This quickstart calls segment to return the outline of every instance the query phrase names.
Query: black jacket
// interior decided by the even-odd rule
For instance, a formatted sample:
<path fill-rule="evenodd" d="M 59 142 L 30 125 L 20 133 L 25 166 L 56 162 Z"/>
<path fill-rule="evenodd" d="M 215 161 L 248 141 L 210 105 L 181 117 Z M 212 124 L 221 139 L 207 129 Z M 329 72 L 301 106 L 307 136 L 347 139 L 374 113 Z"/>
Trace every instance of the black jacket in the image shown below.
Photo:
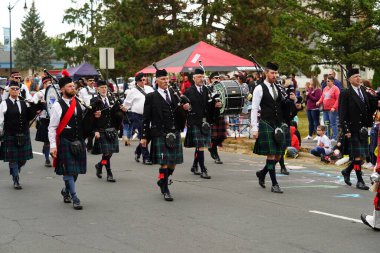
<path fill-rule="evenodd" d="M 358 133 L 362 127 L 371 127 L 373 122 L 372 116 L 375 111 L 377 107 L 378 96 L 373 96 L 366 92 L 364 87 L 360 87 L 362 93 L 364 98 L 364 104 L 361 100 L 359 96 L 351 86 L 350 86 L 340 92 L 339 99 L 339 103 L 338 107 L 339 117 L 341 127 L 344 134 L 349 133 Z"/>
<path fill-rule="evenodd" d="M 206 118 L 206 122 L 213 123 L 220 113 L 220 109 L 215 107 L 215 101 L 209 101 L 209 95 L 208 91 L 206 87 L 202 86 L 202 93 L 201 95 L 194 84 L 190 88 L 186 89 L 184 95 L 188 97 L 190 101 L 191 105 L 191 111 L 189 111 L 187 121 L 188 125 L 201 125 L 203 121 L 203 118 Z"/>
<path fill-rule="evenodd" d="M 169 92 L 171 99 L 171 104 L 169 105 L 166 101 L 160 94 L 157 90 L 153 92 L 146 95 L 144 107 L 143 120 L 142 139 L 146 139 L 163 136 L 170 132 L 179 132 L 184 124 L 184 117 L 181 117 L 179 114 L 180 109 L 177 107 L 179 100 L 177 96 L 175 96 L 171 89 Z"/>

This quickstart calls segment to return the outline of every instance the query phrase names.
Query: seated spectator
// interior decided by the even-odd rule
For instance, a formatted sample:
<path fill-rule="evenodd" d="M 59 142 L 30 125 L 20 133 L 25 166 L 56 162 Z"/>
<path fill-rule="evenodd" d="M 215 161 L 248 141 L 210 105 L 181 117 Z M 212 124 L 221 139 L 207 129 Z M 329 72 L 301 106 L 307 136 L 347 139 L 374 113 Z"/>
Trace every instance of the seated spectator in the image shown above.
<path fill-rule="evenodd" d="M 297 158 L 300 148 L 300 141 L 298 137 L 297 136 L 296 131 L 298 131 L 297 128 L 297 123 L 293 121 L 292 121 L 290 125 L 291 142 L 291 146 L 287 147 L 287 155 L 288 157 Z"/>
<path fill-rule="evenodd" d="M 317 129 L 317 133 L 318 137 L 317 142 L 317 147 L 313 148 L 310 152 L 315 156 L 323 158 L 324 161 L 325 156 L 327 156 L 331 154 L 332 150 L 331 146 L 331 142 L 329 138 L 325 135 L 325 127 L 323 126 L 318 126 Z"/>

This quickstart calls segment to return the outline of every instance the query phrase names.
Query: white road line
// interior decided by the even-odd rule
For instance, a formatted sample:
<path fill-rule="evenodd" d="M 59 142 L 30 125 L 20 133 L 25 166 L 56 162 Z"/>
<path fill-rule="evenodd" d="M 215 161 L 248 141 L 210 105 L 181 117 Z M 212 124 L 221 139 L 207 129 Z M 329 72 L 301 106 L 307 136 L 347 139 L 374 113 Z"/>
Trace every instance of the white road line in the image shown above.
<path fill-rule="evenodd" d="M 351 221 L 358 223 L 362 223 L 362 221 L 358 219 L 355 219 L 343 216 L 337 215 L 332 214 L 318 211 L 314 210 L 309 210 L 310 213 L 312 213 L 328 216 L 340 219 Z"/>
<path fill-rule="evenodd" d="M 34 154 L 43 156 L 45 154 L 42 153 L 33 151 L 33 155 Z"/>

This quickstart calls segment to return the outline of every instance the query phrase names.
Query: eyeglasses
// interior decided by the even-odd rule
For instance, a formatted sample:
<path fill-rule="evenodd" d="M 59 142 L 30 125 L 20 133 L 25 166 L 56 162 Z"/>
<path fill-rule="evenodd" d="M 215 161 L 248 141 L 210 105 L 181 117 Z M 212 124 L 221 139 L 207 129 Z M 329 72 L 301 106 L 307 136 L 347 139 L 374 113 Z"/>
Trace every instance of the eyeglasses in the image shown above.
<path fill-rule="evenodd" d="M 14 79 L 21 79 L 21 77 L 14 77 Z"/>
<path fill-rule="evenodd" d="M 141 79 L 141 81 L 146 81 L 146 79 Z"/>
<path fill-rule="evenodd" d="M 89 79 L 88 82 L 94 82 L 94 80 L 93 79 Z"/>
<path fill-rule="evenodd" d="M 10 89 L 14 91 L 17 91 L 21 89 L 17 87 L 16 87 L 11 87 Z"/>

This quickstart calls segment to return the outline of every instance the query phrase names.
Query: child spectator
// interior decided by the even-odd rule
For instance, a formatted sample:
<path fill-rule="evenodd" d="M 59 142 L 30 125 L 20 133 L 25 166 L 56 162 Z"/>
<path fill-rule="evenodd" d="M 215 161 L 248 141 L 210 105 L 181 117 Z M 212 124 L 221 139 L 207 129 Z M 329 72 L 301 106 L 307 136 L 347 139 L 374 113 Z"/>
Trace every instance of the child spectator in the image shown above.
<path fill-rule="evenodd" d="M 289 157 L 296 158 L 298 157 L 298 153 L 300 149 L 300 145 L 299 134 L 298 130 L 297 129 L 297 123 L 294 121 L 292 121 L 290 125 L 291 144 L 291 146 L 287 147 L 287 156 Z M 296 131 L 297 132 L 298 132 L 298 137 L 297 135 Z"/>
<path fill-rule="evenodd" d="M 317 127 L 317 133 L 318 137 L 317 142 L 317 147 L 316 147 L 310 151 L 314 156 L 321 157 L 321 161 L 325 161 L 325 156 L 327 156 L 331 154 L 332 150 L 331 146 L 331 142 L 329 138 L 325 135 L 325 127 L 320 125 L 320 126 Z"/>

